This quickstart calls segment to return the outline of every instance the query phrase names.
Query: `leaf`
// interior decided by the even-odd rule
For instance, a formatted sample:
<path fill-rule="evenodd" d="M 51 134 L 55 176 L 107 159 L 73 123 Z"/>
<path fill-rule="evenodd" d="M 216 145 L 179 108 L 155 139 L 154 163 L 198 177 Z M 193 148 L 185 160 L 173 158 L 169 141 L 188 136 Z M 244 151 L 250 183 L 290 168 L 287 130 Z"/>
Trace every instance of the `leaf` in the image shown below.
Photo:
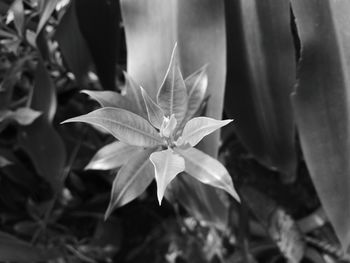
<path fill-rule="evenodd" d="M 142 87 L 140 87 L 141 89 L 142 94 L 146 107 L 147 111 L 148 119 L 152 125 L 158 129 L 160 129 L 161 126 L 163 122 L 164 117 L 164 113 L 160 107 L 156 104 Z"/>
<path fill-rule="evenodd" d="M 127 71 L 147 92 L 154 101 L 158 90 L 161 85 L 169 63 L 171 52 L 176 41 L 178 46 L 179 61 L 183 75 L 186 76 L 192 73 L 204 64 L 209 64 L 208 73 L 208 96 L 210 96 L 206 112 L 207 116 L 218 119 L 222 118 L 224 92 L 226 72 L 226 37 L 224 9 L 224 1 L 201 0 L 203 1 L 191 0 L 184 1 L 172 0 L 165 1 L 161 0 L 121 0 L 121 8 L 126 37 L 127 53 Z M 209 153 L 216 157 L 219 144 L 219 133 L 217 132 L 205 138 L 202 146 Z"/>
<path fill-rule="evenodd" d="M 23 1 L 21 0 L 15 0 L 12 5 L 10 9 L 11 12 L 13 12 L 14 22 L 16 30 L 19 36 L 22 36 L 24 27 L 24 12 Z"/>
<path fill-rule="evenodd" d="M 106 130 L 119 140 L 123 142 L 131 145 L 145 147 L 149 147 L 156 146 L 164 144 L 163 140 L 153 127 L 146 120 L 139 116 L 133 113 L 126 110 L 117 108 L 106 107 L 94 111 L 84 115 L 69 119 L 61 123 L 76 122 L 83 122 L 99 126 Z"/>
<path fill-rule="evenodd" d="M 350 120 L 349 101 L 350 75 L 350 62 L 349 58 L 350 42 L 350 19 L 348 15 L 350 11 L 350 2 L 345 0 L 341 1 L 298 1 L 291 1 L 301 42 L 301 58 L 298 70 L 298 82 L 295 93 L 292 98 L 301 145 L 306 164 L 324 209 L 345 251 L 349 248 L 350 240 L 350 194 L 350 168 L 349 164 L 350 142 L 349 128 Z"/>
<path fill-rule="evenodd" d="M 185 171 L 192 176 L 201 182 L 224 190 L 230 194 L 235 199 L 240 202 L 240 199 L 235 189 L 234 188 L 232 180 L 228 172 L 224 166 L 217 160 L 213 158 L 199 150 L 194 148 L 190 148 L 185 150 L 179 148 L 175 148 L 175 151 L 183 157 L 185 161 Z"/>
<path fill-rule="evenodd" d="M 21 125 L 29 125 L 36 119 L 41 115 L 41 112 L 36 111 L 29 108 L 28 108 L 22 107 L 24 108 L 19 108 L 15 111 L 11 111 L 9 110 L 2 112 L 0 112 L 0 122 L 4 121 L 5 120 L 13 120 L 20 124 Z"/>
<path fill-rule="evenodd" d="M 188 107 L 186 115 L 187 120 L 193 117 L 200 107 L 205 97 L 206 92 L 208 84 L 207 68 L 207 64 L 195 72 L 193 73 L 185 79 L 185 84 L 187 89 L 188 97 Z"/>
<path fill-rule="evenodd" d="M 141 116 L 143 117 L 147 117 L 146 111 L 146 106 L 140 89 L 141 87 L 132 79 L 130 75 L 125 72 L 124 71 L 125 81 L 125 89 L 126 93 L 125 96 L 132 104 L 137 111 L 136 113 Z"/>
<path fill-rule="evenodd" d="M 155 150 L 153 149 L 148 149 L 139 153 L 129 160 L 119 171 L 113 183 L 111 195 L 111 199 L 107 210 L 105 215 L 105 219 L 108 218 L 114 209 L 122 206 L 130 202 L 143 193 L 148 186 L 152 181 L 154 177 L 154 170 L 151 163 L 149 159 L 150 154 Z"/>
<path fill-rule="evenodd" d="M 80 30 L 76 14 L 76 2 L 75 0 L 71 2 L 71 3 L 66 12 L 62 18 L 56 30 L 54 37 L 57 41 L 61 50 L 63 58 L 69 69 L 74 75 L 78 82 L 84 83 L 87 73 L 92 62 L 91 54 L 88 48 L 85 40 Z"/>
<path fill-rule="evenodd" d="M 0 261 L 9 262 L 7 261 L 16 262 L 40 262 L 52 260 L 57 258 L 61 256 L 58 250 L 50 249 L 46 250 L 31 245 L 31 244 L 17 238 L 4 232 L 0 232 Z"/>
<path fill-rule="evenodd" d="M 41 58 L 40 60 L 39 58 L 35 75 L 35 83 L 34 94 L 31 101 L 32 107 L 35 110 L 42 112 L 44 118 L 50 122 L 52 121 L 56 112 L 57 106 L 57 102 L 55 86 Z"/>
<path fill-rule="evenodd" d="M 123 143 L 119 141 L 114 142 L 109 144 L 100 149 L 93 157 L 89 163 L 85 168 L 87 170 L 108 170 L 117 168 L 121 166 L 126 163 L 129 159 L 133 158 L 134 154 L 139 153 L 141 148 Z"/>
<path fill-rule="evenodd" d="M 5 158 L 6 157 L 0 156 L 0 168 L 3 168 L 4 167 L 12 164 L 12 162 Z"/>
<path fill-rule="evenodd" d="M 42 1 L 43 5 L 43 8 L 41 12 L 40 17 L 39 23 L 37 27 L 36 34 L 39 35 L 47 22 L 51 16 L 58 2 L 58 0 L 53 0 L 49 1 Z"/>
<path fill-rule="evenodd" d="M 250 152 L 264 165 L 282 172 L 282 180 L 287 181 L 293 181 L 296 174 L 295 127 L 290 96 L 294 86 L 296 72 L 295 57 L 295 51 L 290 26 L 290 4 L 288 0 L 277 1 L 241 0 L 239 1 L 226 1 L 227 37 L 228 50 L 227 67 L 227 88 L 225 98 L 225 111 L 228 117 L 235 119 L 235 126 L 239 137 Z"/>
<path fill-rule="evenodd" d="M 97 101 L 102 107 L 110 107 L 121 108 L 132 112 L 139 115 L 139 111 L 138 108 L 136 108 L 134 103 L 125 96 L 122 95 L 117 92 L 111 91 L 98 91 L 86 90 L 82 90 L 81 92 L 88 95 L 93 99 Z"/>
<path fill-rule="evenodd" d="M 164 80 L 158 92 L 157 97 L 157 101 L 158 105 L 162 108 L 166 116 L 170 117 L 174 113 L 178 123 L 182 123 L 181 122 L 185 116 L 187 109 L 187 94 L 185 84 L 177 62 L 176 51 L 176 44 L 173 50 L 168 69 L 165 76 Z"/>
<path fill-rule="evenodd" d="M 47 180 L 55 191 L 60 191 L 62 184 L 62 178 L 66 157 L 66 153 L 64 144 L 60 136 L 54 128 L 51 123 L 55 114 L 57 105 L 55 88 L 45 68 L 41 59 L 39 57 L 35 79 L 35 84 L 32 97 L 31 106 L 32 109 L 42 112 L 42 116 L 36 119 L 30 126 L 22 126 L 19 139 L 19 145 L 30 157 L 39 175 Z"/>
<path fill-rule="evenodd" d="M 120 52 L 122 40 L 121 39 L 121 26 L 119 1 L 99 0 L 74 0 L 76 5 L 76 14 L 79 30 L 88 48 L 95 66 L 96 72 L 103 88 L 107 90 L 116 90 L 116 68 L 118 56 Z M 74 35 L 75 31 L 71 27 L 66 30 L 71 30 Z"/>
<path fill-rule="evenodd" d="M 189 143 L 192 147 L 198 144 L 203 138 L 204 137 L 218 129 L 228 124 L 234 120 L 216 120 L 211 118 L 205 117 L 198 117 L 192 119 L 187 122 L 184 128 L 182 135 L 177 142 L 177 146 L 182 145 Z"/>
<path fill-rule="evenodd" d="M 171 149 L 155 152 L 151 154 L 150 159 L 154 167 L 155 171 L 155 177 L 157 185 L 157 197 L 160 206 L 166 189 L 168 185 L 177 175 L 185 170 L 185 162 L 183 158 L 177 154 Z"/>

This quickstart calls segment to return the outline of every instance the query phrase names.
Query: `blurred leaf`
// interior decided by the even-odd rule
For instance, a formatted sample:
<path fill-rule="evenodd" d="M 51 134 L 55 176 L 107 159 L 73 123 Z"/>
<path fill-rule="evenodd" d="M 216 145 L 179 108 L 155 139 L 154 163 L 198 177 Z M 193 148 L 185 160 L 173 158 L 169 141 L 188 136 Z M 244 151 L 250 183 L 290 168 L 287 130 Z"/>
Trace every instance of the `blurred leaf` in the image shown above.
<path fill-rule="evenodd" d="M 249 186 L 245 186 L 240 188 L 242 199 L 246 202 L 248 206 L 266 229 L 272 239 L 276 244 L 282 253 L 288 260 L 288 262 L 295 263 L 300 262 L 304 255 L 306 246 L 303 236 L 295 221 L 271 199 L 262 193 Z"/>
<path fill-rule="evenodd" d="M 43 60 L 39 59 L 35 75 L 35 83 L 34 92 L 31 103 L 33 109 L 42 112 L 43 116 L 47 121 L 52 122 L 57 109 L 56 92 L 54 84 L 45 66 Z"/>
<path fill-rule="evenodd" d="M 118 93 L 119 92 L 109 91 L 98 91 L 86 90 L 82 90 L 81 92 L 88 95 L 89 96 L 93 99 L 97 101 L 102 107 L 110 107 L 121 108 L 132 112 L 139 115 L 139 110 L 136 105 L 136 104 L 131 101 L 126 95 L 124 96 Z"/>
<path fill-rule="evenodd" d="M 0 15 L 5 16 L 8 11 L 10 7 L 10 3 L 2 1 L 1 3 L 0 1 Z"/>
<path fill-rule="evenodd" d="M 207 90 L 208 82 L 207 69 L 207 65 L 206 65 L 193 73 L 185 79 L 185 84 L 187 89 L 188 97 L 188 107 L 186 115 L 185 121 L 193 117 L 194 117 L 194 115 L 199 109 L 205 97 L 206 92 Z"/>
<path fill-rule="evenodd" d="M 113 183 L 110 203 L 105 215 L 105 218 L 110 217 L 109 216 L 114 209 L 124 205 L 130 202 L 143 193 L 148 186 L 154 178 L 154 169 L 149 159 L 150 154 L 155 150 L 153 149 L 148 149 L 141 152 L 128 161 L 119 171 Z"/>
<path fill-rule="evenodd" d="M 50 249 L 50 250 L 41 249 L 37 247 L 32 246 L 31 244 L 24 241 L 20 240 L 15 237 L 3 232 L 0 232 L 0 260 L 5 262 L 9 261 L 20 262 L 40 262 L 58 258 L 60 255 L 59 251 Z"/>
<path fill-rule="evenodd" d="M 275 1 L 241 0 L 239 1 L 226 1 L 226 6 L 228 58 L 227 88 L 225 98 L 225 110 L 229 118 L 234 118 L 237 132 L 245 145 L 261 163 L 271 168 L 276 168 L 282 173 L 284 181 L 292 181 L 295 177 L 296 170 L 295 133 L 290 96 L 295 80 L 296 69 L 295 60 L 295 53 L 290 26 L 290 6 L 288 0 Z"/>
<path fill-rule="evenodd" d="M 180 65 L 184 76 L 191 74 L 200 67 L 208 63 L 211 67 L 208 67 L 208 94 L 210 98 L 207 108 L 207 116 L 218 119 L 222 118 L 222 110 L 226 69 L 226 47 L 223 0 L 216 1 L 206 0 L 199 1 L 193 0 L 171 0 L 167 1 L 157 0 L 121 0 L 121 7 L 126 37 L 127 51 L 127 71 L 148 93 L 154 101 L 158 90 L 161 85 L 170 59 L 170 55 L 176 41 L 177 42 Z M 204 140 L 203 146 L 206 152 L 216 157 L 219 143 L 219 133 L 215 133 Z"/>
<path fill-rule="evenodd" d="M 28 125 L 30 124 L 41 115 L 41 112 L 36 111 L 29 108 L 26 108 L 22 107 L 24 108 L 19 108 L 15 111 L 8 110 L 2 111 L 0 113 L 0 122 L 7 120 L 13 120 L 20 124 L 21 125 Z"/>
<path fill-rule="evenodd" d="M 16 60 L 6 72 L 0 86 L 0 110 L 7 109 L 12 100 L 13 90 L 13 89 L 15 85 L 19 79 L 20 75 L 22 72 L 24 64 L 30 59 L 32 58 L 29 54 L 28 56 L 24 56 L 23 58 Z"/>
<path fill-rule="evenodd" d="M 148 121 L 137 115 L 124 109 L 108 107 L 106 107 L 94 111 L 87 114 L 72 118 L 67 120 L 61 123 L 76 122 L 83 122 L 87 123 L 101 127 L 106 130 L 112 135 L 119 140 L 125 143 L 136 146 L 147 147 L 157 146 L 163 144 L 163 140 L 154 128 L 150 125 Z"/>
<path fill-rule="evenodd" d="M 13 12 L 14 22 L 17 32 L 19 36 L 22 36 L 24 27 L 24 13 L 23 0 L 15 0 L 12 5 L 10 9 L 10 12 Z"/>
<path fill-rule="evenodd" d="M 37 172 L 47 180 L 54 189 L 58 190 L 62 185 L 62 177 L 66 156 L 65 148 L 62 140 L 60 136 L 56 131 L 51 124 L 51 122 L 55 114 L 57 105 L 55 88 L 41 59 L 39 59 L 35 79 L 35 85 L 31 103 L 31 107 L 35 110 L 41 111 L 42 115 L 35 121 L 31 125 L 23 127 L 19 141 L 20 146 L 29 156 L 32 160 Z"/>
<path fill-rule="evenodd" d="M 183 130 L 182 134 L 177 143 L 182 144 L 187 144 L 187 143 L 193 146 L 197 145 L 204 137 L 208 135 L 233 121 L 234 120 L 218 120 L 206 117 L 197 117 L 188 121 L 185 126 Z"/>
<path fill-rule="evenodd" d="M 141 90 L 142 94 L 146 107 L 148 118 L 148 119 L 152 125 L 158 129 L 160 129 L 161 126 L 163 122 L 164 117 L 164 113 L 160 107 L 156 104 L 142 87 L 141 86 Z"/>
<path fill-rule="evenodd" d="M 157 102 L 164 112 L 167 117 L 169 117 L 174 114 L 178 123 L 181 123 L 186 114 L 188 101 L 186 88 L 185 83 L 180 70 L 177 60 L 178 60 L 177 55 L 176 48 L 176 44 L 173 50 L 168 68 L 163 82 L 158 92 L 157 97 Z"/>
<path fill-rule="evenodd" d="M 62 139 L 54 128 L 43 117 L 39 117 L 34 123 L 29 126 L 25 126 L 22 130 L 21 136 L 19 141 L 20 145 L 30 157 L 38 173 L 48 181 L 54 189 L 58 190 L 62 185 L 62 178 L 66 155 L 65 148 Z"/>
<path fill-rule="evenodd" d="M 142 148 L 126 144 L 119 141 L 114 142 L 109 144 L 101 148 L 94 156 L 89 163 L 84 169 L 99 170 L 108 170 L 117 168 L 121 166 L 126 163 L 129 159 L 133 158 L 133 155 L 140 152 Z"/>
<path fill-rule="evenodd" d="M 0 168 L 3 168 L 4 167 L 12 164 L 12 162 L 5 158 L 6 157 L 0 156 Z"/>
<path fill-rule="evenodd" d="M 192 176 L 201 182 L 224 190 L 228 193 L 234 198 L 238 201 L 241 201 L 235 189 L 234 188 L 232 180 L 228 172 L 224 166 L 217 160 L 213 158 L 199 150 L 194 148 L 190 148 L 186 150 L 182 150 L 178 148 L 175 148 L 175 151 L 181 155 L 185 160 L 185 171 Z"/>
<path fill-rule="evenodd" d="M 15 157 L 12 150 L 7 150 L 1 149 L 0 151 L 0 155 L 7 159 L 9 161 L 15 165 L 9 165 L 5 167 L 2 168 L 2 171 L 7 178 L 16 184 L 22 188 L 20 188 L 23 192 L 23 188 L 31 193 L 37 193 L 38 182 L 36 177 L 35 176 L 19 159 Z"/>
<path fill-rule="evenodd" d="M 39 35 L 51 16 L 59 0 L 51 0 L 49 1 L 42 1 L 43 5 L 43 7 L 41 11 L 39 23 L 37 27 L 36 34 Z"/>
<path fill-rule="evenodd" d="M 160 206 L 166 189 L 168 185 L 177 175 L 185 170 L 185 162 L 183 158 L 179 155 L 175 153 L 172 149 L 165 149 L 167 150 L 159 151 L 155 152 L 150 155 L 150 160 L 154 166 L 155 172 L 155 177 L 157 185 L 157 197 Z"/>
<path fill-rule="evenodd" d="M 22 235 L 29 237 L 32 237 L 35 233 L 40 227 L 40 225 L 38 222 L 28 221 L 23 221 L 16 223 L 13 227 L 14 231 L 19 234 Z"/>
<path fill-rule="evenodd" d="M 72 0 L 72 1 L 60 23 L 57 27 L 55 35 L 55 39 L 57 40 L 65 62 L 66 62 L 68 67 L 75 76 L 78 82 L 84 83 L 85 78 L 89 68 L 91 64 L 91 56 L 88 48 L 84 38 L 81 33 L 76 15 L 76 1 Z"/>
<path fill-rule="evenodd" d="M 104 89 L 111 90 L 116 90 L 116 69 L 117 57 L 119 49 L 121 32 L 120 25 L 120 12 L 119 1 L 101 0 L 74 0 L 76 3 L 76 12 L 79 29 L 88 47 L 94 63 L 100 81 Z M 76 34 L 71 27 L 72 33 Z"/>
<path fill-rule="evenodd" d="M 298 73 L 298 84 L 296 92 L 292 98 L 303 153 L 308 168 L 324 209 L 340 240 L 344 250 L 348 249 L 350 242 L 350 190 L 350 173 L 349 158 L 350 146 L 349 127 L 349 82 L 350 62 L 349 58 L 350 42 L 350 19 L 348 15 L 350 11 L 350 2 L 345 0 L 335 1 L 304 1 L 292 0 L 292 6 L 302 46 L 300 63 Z"/>

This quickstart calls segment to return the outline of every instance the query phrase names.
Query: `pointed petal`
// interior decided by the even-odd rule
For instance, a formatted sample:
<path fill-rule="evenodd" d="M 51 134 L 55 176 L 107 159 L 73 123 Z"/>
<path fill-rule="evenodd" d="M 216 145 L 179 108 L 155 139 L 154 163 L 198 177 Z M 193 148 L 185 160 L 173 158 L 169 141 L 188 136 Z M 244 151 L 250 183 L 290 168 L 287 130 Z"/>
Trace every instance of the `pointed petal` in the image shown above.
<path fill-rule="evenodd" d="M 148 121 L 141 117 L 129 111 L 123 109 L 117 108 L 106 107 L 94 111 L 84 115 L 69 119 L 61 123 L 74 122 L 83 122 L 98 126 L 103 128 L 115 137 L 121 141 L 128 144 L 136 146 L 147 147 L 151 147 L 160 145 L 164 144 L 163 140 L 155 129 L 150 125 Z"/>
<path fill-rule="evenodd" d="M 187 89 L 188 95 L 188 107 L 186 115 L 186 118 L 189 119 L 193 117 L 200 107 L 205 97 L 206 92 L 208 84 L 207 68 L 207 64 L 189 76 L 185 79 L 185 84 Z"/>
<path fill-rule="evenodd" d="M 228 124 L 234 120 L 228 119 L 230 120 L 217 120 L 207 117 L 198 117 L 192 119 L 187 122 L 183 130 L 182 137 L 178 140 L 177 145 L 187 144 L 188 142 L 191 146 L 195 146 L 198 143 L 206 136 L 218 129 Z"/>
<path fill-rule="evenodd" d="M 185 170 L 185 162 L 182 157 L 175 153 L 170 149 L 152 153 L 150 159 L 155 169 L 155 177 L 157 185 L 157 195 L 160 206 L 167 186 L 176 176 L 176 175 Z"/>
<path fill-rule="evenodd" d="M 185 116 L 187 109 L 187 103 L 188 98 L 185 83 L 179 68 L 176 55 L 176 46 L 175 46 L 172 54 L 171 59 L 169 66 L 163 82 L 159 90 L 157 97 L 157 101 L 160 106 L 163 110 L 166 116 L 170 116 L 174 113 L 179 124 Z"/>
<path fill-rule="evenodd" d="M 131 101 L 134 106 L 137 110 L 137 114 L 143 116 L 141 117 L 146 117 L 146 106 L 143 99 L 143 95 L 141 93 L 140 87 L 127 72 L 124 72 L 125 81 L 126 91 L 125 97 L 130 101 Z"/>
<path fill-rule="evenodd" d="M 90 98 L 96 101 L 100 104 L 101 107 L 110 107 L 121 108 L 132 112 L 136 114 L 140 113 L 139 112 L 138 110 L 132 102 L 131 100 L 117 92 L 111 91 L 102 91 L 86 90 L 82 90 L 81 93 L 87 94 Z"/>
<path fill-rule="evenodd" d="M 138 153 L 144 149 L 136 146 L 129 145 L 119 141 L 114 142 L 109 144 L 101 148 L 93 157 L 85 168 L 85 170 L 108 170 L 117 168 L 121 166 L 127 162 L 131 158 L 133 158 L 134 154 Z"/>
<path fill-rule="evenodd" d="M 155 127 L 159 129 L 160 129 L 161 126 L 163 121 L 164 115 L 164 113 L 160 107 L 156 104 L 142 87 L 140 87 L 143 99 L 146 106 L 147 114 L 148 114 L 148 118 L 151 124 Z"/>
<path fill-rule="evenodd" d="M 179 153 L 183 157 L 185 161 L 185 171 L 192 176 L 201 182 L 224 190 L 227 192 L 238 201 L 240 202 L 240 199 L 234 187 L 233 182 L 226 168 L 217 160 L 199 150 L 194 148 L 190 148 L 186 150 L 175 148 L 175 152 Z"/>
<path fill-rule="evenodd" d="M 111 193 L 111 197 L 109 205 L 105 214 L 105 218 L 106 220 L 114 209 L 122 206 L 130 202 L 136 198 L 143 193 L 148 186 L 152 181 L 154 177 L 154 170 L 150 161 L 149 162 L 149 157 L 151 153 L 154 149 L 148 149 L 139 153 L 127 162 L 119 171 L 114 180 Z"/>

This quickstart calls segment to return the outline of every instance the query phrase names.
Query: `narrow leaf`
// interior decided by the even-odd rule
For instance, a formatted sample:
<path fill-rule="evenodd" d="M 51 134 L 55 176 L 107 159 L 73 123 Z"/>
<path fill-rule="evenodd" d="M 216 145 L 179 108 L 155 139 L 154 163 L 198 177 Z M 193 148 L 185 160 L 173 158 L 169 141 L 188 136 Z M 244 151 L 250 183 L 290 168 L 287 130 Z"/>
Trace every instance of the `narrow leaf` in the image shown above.
<path fill-rule="evenodd" d="M 125 81 L 125 89 L 126 93 L 125 96 L 134 106 L 138 112 L 136 113 L 139 115 L 145 117 L 148 115 L 144 112 L 146 111 L 146 106 L 140 89 L 141 87 L 134 81 L 130 75 L 125 72 L 124 71 Z"/>
<path fill-rule="evenodd" d="M 12 5 L 10 9 L 11 12 L 13 12 L 14 22 L 15 27 L 17 32 L 19 35 L 20 36 L 22 36 L 23 32 L 24 24 L 24 11 L 23 0 L 15 0 Z"/>
<path fill-rule="evenodd" d="M 50 1 L 42 1 L 43 5 L 43 8 L 40 15 L 40 19 L 36 32 L 37 35 L 39 35 L 42 30 L 52 14 L 58 2 L 58 0 L 52 0 Z"/>
<path fill-rule="evenodd" d="M 149 120 L 152 125 L 157 128 L 160 129 L 161 126 L 163 122 L 164 117 L 164 113 L 160 107 L 156 104 L 142 87 L 141 86 L 141 90 L 144 101 L 146 106 L 148 117 Z"/>
<path fill-rule="evenodd" d="M 110 107 L 121 108 L 132 112 L 136 114 L 139 114 L 139 110 L 131 100 L 117 92 L 111 91 L 98 91 L 86 90 L 82 90 L 81 92 L 88 95 L 89 96 L 93 99 L 97 101 L 102 107 Z"/>
<path fill-rule="evenodd" d="M 9 165 L 13 164 L 13 163 L 4 157 L 2 156 L 0 156 L 0 168 L 2 168 Z"/>
<path fill-rule="evenodd" d="M 217 160 L 213 158 L 199 150 L 194 148 L 190 148 L 185 150 L 179 148 L 175 148 L 175 151 L 183 157 L 185 161 L 185 171 L 192 176 L 201 182 L 224 190 L 230 194 L 234 198 L 238 201 L 241 201 L 235 189 L 231 178 L 228 172 L 224 166 Z"/>
<path fill-rule="evenodd" d="M 178 145 L 187 144 L 187 143 L 193 146 L 197 145 L 204 137 L 218 129 L 228 124 L 234 120 L 216 120 L 211 118 L 205 117 L 198 117 L 192 119 L 188 121 L 184 128 L 182 135 L 179 139 L 177 143 Z"/>
<path fill-rule="evenodd" d="M 113 183 L 110 203 L 105 215 L 105 219 L 108 218 L 111 213 L 114 209 L 122 206 L 130 202 L 136 198 L 143 193 L 148 186 L 152 181 L 154 177 L 154 170 L 149 158 L 150 155 L 154 149 L 149 149 L 141 152 L 136 155 L 127 162 L 119 171 Z"/>
<path fill-rule="evenodd" d="M 335 1 L 309 1 L 291 0 L 292 6 L 301 42 L 301 57 L 298 74 L 298 81 L 296 92 L 292 98 L 303 154 L 312 179 L 324 209 L 345 251 L 349 248 L 350 240 L 350 167 L 349 163 L 350 155 L 350 137 L 349 133 L 350 117 L 349 99 L 350 85 L 350 37 L 348 33 L 350 29 L 350 2 L 345 0 Z"/>
<path fill-rule="evenodd" d="M 157 195 L 160 206 L 167 186 L 176 176 L 176 175 L 185 170 L 185 162 L 183 158 L 177 154 L 171 149 L 161 151 L 152 153 L 150 159 L 154 167 L 155 171 L 155 177 L 157 185 Z"/>
<path fill-rule="evenodd" d="M 76 15 L 78 24 L 78 28 L 89 50 L 100 82 L 104 90 L 116 90 L 116 66 L 121 42 L 120 37 L 122 32 L 120 24 L 120 12 L 119 1 L 97 0 L 74 0 L 76 7 Z M 67 28 L 74 34 L 79 33 L 72 28 Z M 72 39 L 72 41 L 76 41 L 79 39 Z"/>
<path fill-rule="evenodd" d="M 185 84 L 187 89 L 188 97 L 188 107 L 186 115 L 187 120 L 193 117 L 200 107 L 205 97 L 206 92 L 208 84 L 207 67 L 208 66 L 204 66 L 189 76 L 185 79 Z"/>
<path fill-rule="evenodd" d="M 176 45 L 175 45 L 170 61 L 170 63 L 163 82 L 159 90 L 157 97 L 157 101 L 160 106 L 163 110 L 166 116 L 170 117 L 174 113 L 178 123 L 181 123 L 186 114 L 187 108 L 187 93 L 184 81 L 177 62 L 176 51 Z"/>
<path fill-rule="evenodd" d="M 56 112 L 57 106 L 57 98 L 55 85 L 52 80 L 50 75 L 42 59 L 39 58 L 35 75 L 35 83 L 34 92 L 31 103 L 32 104 L 31 108 L 38 111 L 42 112 L 44 118 L 51 122 L 53 119 Z"/>
<path fill-rule="evenodd" d="M 30 107 L 35 110 L 42 112 L 42 115 L 35 120 L 31 125 L 21 127 L 21 131 L 19 139 L 19 145 L 30 157 L 39 175 L 45 178 L 50 184 L 55 191 L 60 191 L 63 183 L 62 178 L 66 157 L 65 147 L 62 139 L 51 123 L 55 115 L 57 105 L 56 92 L 55 87 L 41 59 L 38 60 L 37 71 L 35 77 L 35 84 L 31 103 Z"/>
<path fill-rule="evenodd" d="M 136 154 L 140 152 L 142 148 L 135 146 L 129 145 L 119 141 L 114 142 L 109 144 L 101 148 L 93 157 L 89 163 L 85 168 L 87 170 L 108 170 L 118 168 L 124 164 Z"/>
<path fill-rule="evenodd" d="M 137 115 L 129 111 L 122 109 L 117 108 L 106 107 L 94 111 L 84 115 L 69 119 L 62 123 L 75 122 L 83 122 L 99 126 L 107 131 L 119 140 L 123 142 L 131 145 L 145 147 L 149 147 L 161 145 L 164 143 L 162 139 L 155 129 L 150 125 L 148 121 Z"/>
<path fill-rule="evenodd" d="M 41 112 L 33 110 L 33 109 L 22 107 L 24 108 L 19 108 L 15 111 L 10 111 L 10 110 L 2 112 L 0 112 L 0 122 L 6 120 L 13 120 L 17 122 L 18 124 L 23 125 L 28 125 L 30 124 L 41 115 Z"/>
<path fill-rule="evenodd" d="M 57 28 L 54 36 L 58 43 L 64 60 L 70 70 L 74 75 L 78 82 L 84 83 L 88 70 L 92 63 L 91 53 L 90 52 L 86 42 L 81 32 L 76 13 L 76 1 L 72 1 L 66 12 L 62 18 Z"/>
<path fill-rule="evenodd" d="M 290 26 L 290 5 L 289 0 L 271 1 L 247 0 L 226 1 L 227 39 L 228 46 L 227 71 L 227 86 L 225 98 L 225 111 L 229 118 L 234 118 L 238 135 L 246 147 L 261 163 L 270 168 L 279 170 L 283 175 L 284 181 L 292 181 L 296 174 L 296 161 L 294 121 L 290 96 L 294 86 L 296 72 L 295 57 L 295 51 Z"/>

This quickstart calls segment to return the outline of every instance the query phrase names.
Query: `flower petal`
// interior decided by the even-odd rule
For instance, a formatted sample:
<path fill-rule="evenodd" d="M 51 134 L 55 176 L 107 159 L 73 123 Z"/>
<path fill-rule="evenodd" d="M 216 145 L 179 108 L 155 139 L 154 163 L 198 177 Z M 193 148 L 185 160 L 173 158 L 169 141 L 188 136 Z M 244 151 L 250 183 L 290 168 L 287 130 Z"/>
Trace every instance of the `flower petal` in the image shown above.
<path fill-rule="evenodd" d="M 150 156 L 150 159 L 155 169 L 155 177 L 157 185 L 157 195 L 160 206 L 167 186 L 176 176 L 176 175 L 185 170 L 185 162 L 182 157 L 175 153 L 170 149 L 152 153 Z"/>

